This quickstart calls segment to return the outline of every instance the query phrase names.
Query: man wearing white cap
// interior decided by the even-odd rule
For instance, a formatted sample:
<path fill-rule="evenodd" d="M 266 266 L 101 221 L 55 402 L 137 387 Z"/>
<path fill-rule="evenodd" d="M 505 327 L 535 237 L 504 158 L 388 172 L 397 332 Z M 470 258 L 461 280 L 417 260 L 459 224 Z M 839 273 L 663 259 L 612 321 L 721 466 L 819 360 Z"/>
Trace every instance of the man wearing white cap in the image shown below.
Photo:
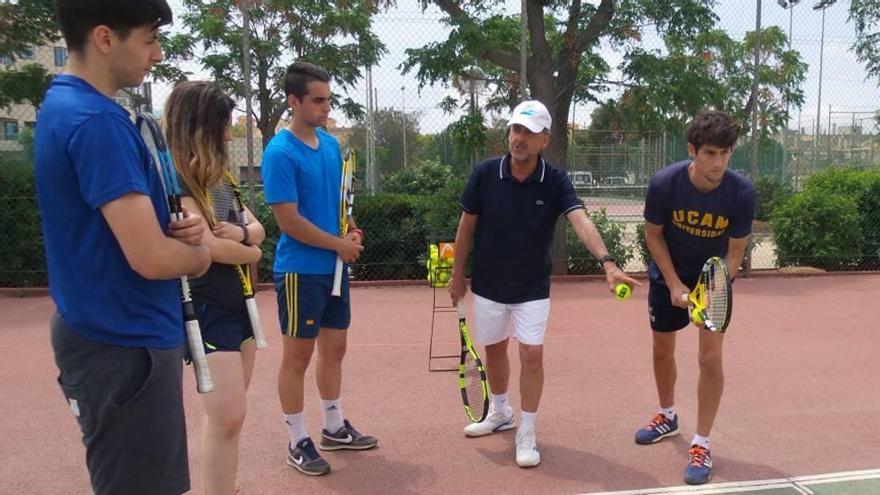
<path fill-rule="evenodd" d="M 508 402 L 508 389 L 510 365 L 507 352 L 509 337 L 519 340 L 521 412 L 520 426 L 516 434 L 516 463 L 522 467 L 537 466 L 540 461 L 535 432 L 535 420 L 543 386 L 543 339 L 549 312 L 549 277 L 552 266 L 550 251 L 556 220 L 560 214 L 564 214 L 585 246 L 604 268 L 610 293 L 619 282 L 641 285 L 622 271 L 609 254 L 595 226 L 585 213 L 584 207 L 566 173 L 548 164 L 540 154 L 549 145 L 549 132 L 552 120 L 546 107 L 538 101 L 525 101 L 515 108 L 509 122 L 509 151 L 505 156 L 489 159 L 477 165 L 461 197 L 462 213 L 456 235 L 454 268 L 449 290 L 453 305 L 466 295 L 465 269 L 472 242 L 474 246 L 472 281 L 474 320 L 473 342 L 485 346 L 484 356 L 491 392 L 490 410 L 485 420 L 465 427 L 465 436 L 476 437 L 514 428 L 514 413 Z"/>

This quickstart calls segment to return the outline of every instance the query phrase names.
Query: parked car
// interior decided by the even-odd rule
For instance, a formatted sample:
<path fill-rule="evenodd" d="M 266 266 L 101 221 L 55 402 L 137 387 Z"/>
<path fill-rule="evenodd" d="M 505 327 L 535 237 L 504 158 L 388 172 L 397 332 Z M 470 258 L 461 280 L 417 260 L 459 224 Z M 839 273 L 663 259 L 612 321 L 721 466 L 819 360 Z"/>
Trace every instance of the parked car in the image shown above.
<path fill-rule="evenodd" d="M 593 177 L 591 171 L 569 171 L 568 174 L 575 188 L 584 188 L 593 187 Z"/>
<path fill-rule="evenodd" d="M 604 177 L 601 183 L 601 186 L 606 187 L 621 186 L 626 185 L 626 181 L 625 177 L 619 176 L 611 176 L 607 177 Z"/>

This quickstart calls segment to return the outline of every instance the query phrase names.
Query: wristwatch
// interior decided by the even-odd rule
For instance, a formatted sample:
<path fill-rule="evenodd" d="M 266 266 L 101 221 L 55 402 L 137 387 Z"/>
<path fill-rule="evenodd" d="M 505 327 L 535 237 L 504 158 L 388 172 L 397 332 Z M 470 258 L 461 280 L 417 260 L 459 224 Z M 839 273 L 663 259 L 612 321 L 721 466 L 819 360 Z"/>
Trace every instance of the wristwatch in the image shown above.
<path fill-rule="evenodd" d="M 607 254 L 599 259 L 599 263 L 600 267 L 604 266 L 604 263 L 610 261 L 616 263 L 616 259 L 610 254 Z"/>

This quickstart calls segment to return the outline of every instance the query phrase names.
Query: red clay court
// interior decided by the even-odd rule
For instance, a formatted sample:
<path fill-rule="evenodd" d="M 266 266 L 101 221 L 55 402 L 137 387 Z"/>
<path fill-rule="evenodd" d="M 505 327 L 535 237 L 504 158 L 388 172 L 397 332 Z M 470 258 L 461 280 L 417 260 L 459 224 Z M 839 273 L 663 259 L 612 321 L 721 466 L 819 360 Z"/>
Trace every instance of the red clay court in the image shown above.
<path fill-rule="evenodd" d="M 376 494 L 533 493 L 569 494 L 629 490 L 633 493 L 697 493 L 681 487 L 687 447 L 695 426 L 697 365 L 695 328 L 679 334 L 677 407 L 681 416 L 682 435 L 649 447 L 635 445 L 631 435 L 656 410 L 645 289 L 626 302 L 617 302 L 598 281 L 558 281 L 553 284 L 551 318 L 545 345 L 545 390 L 537 426 L 542 465 L 527 471 L 514 466 L 513 431 L 475 440 L 463 437 L 465 422 L 455 374 L 427 372 L 428 339 L 432 310 L 432 289 L 425 286 L 354 288 L 352 325 L 342 403 L 347 415 L 362 431 L 379 437 L 379 447 L 373 451 L 325 453 L 334 470 L 329 476 L 309 479 L 284 464 L 286 433 L 281 422 L 276 390 L 276 374 L 281 347 L 273 292 L 257 295 L 271 348 L 259 352 L 241 450 L 240 483 L 243 494 L 340 493 Z M 714 479 L 698 493 L 824 494 L 880 494 L 880 428 L 876 427 L 880 403 L 880 333 L 874 321 L 880 274 L 800 277 L 760 277 L 737 280 L 733 323 L 726 339 L 726 391 L 713 434 Z M 56 372 L 48 339 L 48 321 L 54 307 L 47 297 L 0 299 L 0 386 L 3 392 L 0 404 L 0 494 L 69 494 L 90 493 L 78 428 L 55 383 Z M 186 383 L 193 493 L 200 493 L 200 427 L 202 411 L 189 371 Z M 457 328 L 453 313 L 439 313 L 435 352 L 457 353 Z M 322 426 L 315 385 L 307 389 L 308 427 L 314 438 Z M 518 391 L 511 389 L 511 400 L 518 405 Z M 837 477 L 815 476 L 845 472 Z"/>

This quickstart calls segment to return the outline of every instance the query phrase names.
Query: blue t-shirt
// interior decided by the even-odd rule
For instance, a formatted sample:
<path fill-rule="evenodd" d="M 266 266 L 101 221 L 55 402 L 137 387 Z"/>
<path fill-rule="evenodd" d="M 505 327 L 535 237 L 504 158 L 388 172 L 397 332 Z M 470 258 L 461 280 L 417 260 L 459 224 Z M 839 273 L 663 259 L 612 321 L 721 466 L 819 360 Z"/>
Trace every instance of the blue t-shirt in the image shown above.
<path fill-rule="evenodd" d="M 495 302 L 513 304 L 548 298 L 552 265 L 550 252 L 556 221 L 559 215 L 584 207 L 569 178 L 563 171 L 548 164 L 541 157 L 533 174 L 522 183 L 512 177 L 508 155 L 484 161 L 477 166 L 470 178 L 462 195 L 460 205 L 464 212 L 478 216 L 474 242 L 472 274 L 472 292 Z"/>
<path fill-rule="evenodd" d="M 296 203 L 299 214 L 323 231 L 335 236 L 339 235 L 340 190 L 342 174 L 342 158 L 338 142 L 332 135 L 321 129 L 316 130 L 319 145 L 317 149 L 312 148 L 300 140 L 286 128 L 273 137 L 263 152 L 261 167 L 266 200 L 269 204 Z M 284 273 L 319 274 L 332 274 L 335 269 L 336 251 L 308 245 L 282 232 L 276 250 L 274 271 Z"/>
<path fill-rule="evenodd" d="M 178 282 L 174 280 L 160 281 L 145 279 L 132 269 L 100 210 L 102 206 L 129 193 L 149 195 L 157 212 L 157 222 L 164 228 L 170 223 L 160 183 L 145 145 L 126 111 L 83 80 L 71 75 L 59 75 L 52 81 L 38 114 L 35 135 L 35 175 L 47 257 L 50 292 L 61 316 L 72 329 L 86 338 L 104 344 L 131 347 L 173 348 L 185 342 Z"/>
<path fill-rule="evenodd" d="M 677 275 L 686 278 L 696 276 L 708 258 L 715 256 L 723 257 L 727 254 L 729 238 L 742 238 L 750 235 L 755 211 L 755 188 L 749 180 L 737 172 L 727 169 L 720 185 L 715 189 L 705 193 L 697 190 L 688 176 L 689 159 L 666 166 L 651 178 L 647 191 L 644 215 L 646 222 L 663 226 L 663 232 Z M 652 262 L 648 273 L 653 280 L 662 280 L 662 274 Z"/>

